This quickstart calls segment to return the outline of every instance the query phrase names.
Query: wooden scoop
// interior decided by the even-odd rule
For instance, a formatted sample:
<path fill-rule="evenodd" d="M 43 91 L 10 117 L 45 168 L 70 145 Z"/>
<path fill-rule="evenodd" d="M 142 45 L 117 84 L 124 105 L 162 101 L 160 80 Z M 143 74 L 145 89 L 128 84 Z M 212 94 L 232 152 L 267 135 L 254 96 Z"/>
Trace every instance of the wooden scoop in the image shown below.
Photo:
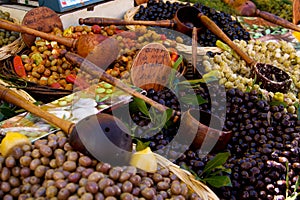
<path fill-rule="evenodd" d="M 278 16 L 268 12 L 257 9 L 256 5 L 251 1 L 245 1 L 243 4 L 235 6 L 234 4 L 233 6 L 237 12 L 238 11 L 241 16 L 252 17 L 259 17 L 274 24 L 279 25 L 288 29 L 289 29 L 300 32 L 300 27 L 297 26 L 297 25 L 290 22 Z M 297 0 L 293 1 L 295 2 Z M 299 12 L 299 10 L 296 11 Z"/>
<path fill-rule="evenodd" d="M 197 8 L 190 6 L 185 6 L 187 7 L 182 7 L 177 10 L 177 13 L 186 12 L 184 13 L 191 12 L 198 12 L 197 19 L 190 19 L 190 24 L 197 20 L 201 22 L 204 26 L 221 39 L 231 47 L 241 58 L 245 60 L 245 61 L 251 68 L 253 73 L 252 74 L 257 76 L 257 81 L 262 83 L 261 87 L 270 91 L 277 92 L 286 92 L 290 87 L 292 81 L 290 77 L 287 73 L 280 69 L 274 66 L 267 64 L 262 63 L 258 63 L 241 50 L 215 23 L 206 16 L 201 13 Z M 178 14 L 177 14 L 177 16 L 183 16 Z"/>
<path fill-rule="evenodd" d="M 47 33 L 32 29 L 26 26 L 22 25 L 15 24 L 6 20 L 0 19 L 0 28 L 12 31 L 29 34 L 38 37 L 51 41 L 55 41 L 66 46 L 74 49 L 77 53 L 83 57 L 85 57 L 90 54 L 94 54 L 94 57 L 90 56 L 89 60 L 90 59 L 98 65 L 101 66 L 107 66 L 108 61 L 112 61 L 116 59 L 119 53 L 119 44 L 117 40 L 110 38 L 104 36 L 100 34 L 91 34 L 81 35 L 78 39 L 68 38 Z M 98 49 L 99 44 L 106 40 L 105 50 L 102 45 Z M 107 59 L 98 59 L 100 54 L 102 58 L 104 57 Z"/>
<path fill-rule="evenodd" d="M 190 111 L 182 112 L 182 121 L 176 137 L 181 139 L 177 140 L 179 141 L 184 140 L 183 143 L 188 144 L 192 144 L 193 148 L 200 148 L 205 140 L 207 133 L 211 136 L 207 136 L 212 144 L 212 140 L 215 139 L 214 142 L 221 140 L 223 144 L 222 146 L 217 149 L 225 147 L 231 136 L 231 131 L 221 131 L 214 128 L 222 128 L 221 125 L 212 128 L 208 127 L 209 123 L 205 125 L 197 120 L 197 114 L 193 115 L 189 115 Z M 158 110 L 162 112 L 166 111 L 169 108 L 143 95 L 121 81 L 121 80 L 111 76 L 111 75 L 106 73 L 104 70 L 97 66 L 93 63 L 71 52 L 67 52 L 65 56 L 71 62 L 75 64 L 80 65 L 80 69 L 85 72 L 87 72 L 92 76 L 100 77 L 100 79 L 105 81 L 124 91 L 133 96 L 141 99 Z M 178 113 L 173 110 L 173 116 L 177 117 L 176 114 Z M 193 118 L 193 120 L 190 119 Z M 197 121 L 197 123 L 194 122 Z"/>
<path fill-rule="evenodd" d="M 117 118 L 111 115 L 102 113 L 96 115 L 92 115 L 83 119 L 76 124 L 66 120 L 59 118 L 28 101 L 9 88 L 0 85 L 0 99 L 20 107 L 33 114 L 44 119 L 60 128 L 63 131 L 69 135 L 69 141 L 74 150 L 77 150 L 85 154 L 91 155 L 100 161 L 107 162 L 118 165 L 128 165 L 131 156 L 132 144 L 131 136 L 129 135 L 129 131 L 125 125 Z"/>

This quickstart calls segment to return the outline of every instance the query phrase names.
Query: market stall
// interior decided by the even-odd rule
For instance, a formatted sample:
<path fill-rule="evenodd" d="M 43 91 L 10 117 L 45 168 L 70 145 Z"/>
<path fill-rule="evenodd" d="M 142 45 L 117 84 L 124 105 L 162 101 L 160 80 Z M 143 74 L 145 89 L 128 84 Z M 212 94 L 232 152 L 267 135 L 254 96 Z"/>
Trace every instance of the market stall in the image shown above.
<path fill-rule="evenodd" d="M 57 1 L 52 4 L 47 1 L 4 2 L 0 7 L 0 35 L 1 39 L 0 58 L 0 95 L 1 99 L 0 114 L 0 199 L 197 199 L 278 199 L 296 200 L 300 198 L 300 165 L 299 98 L 300 78 L 299 29 L 296 18 L 298 4 L 287 0 L 278 4 L 285 6 L 286 12 L 281 15 L 266 6 L 266 1 L 174 1 L 150 0 L 141 2 L 124 0 L 94 1 Z"/>

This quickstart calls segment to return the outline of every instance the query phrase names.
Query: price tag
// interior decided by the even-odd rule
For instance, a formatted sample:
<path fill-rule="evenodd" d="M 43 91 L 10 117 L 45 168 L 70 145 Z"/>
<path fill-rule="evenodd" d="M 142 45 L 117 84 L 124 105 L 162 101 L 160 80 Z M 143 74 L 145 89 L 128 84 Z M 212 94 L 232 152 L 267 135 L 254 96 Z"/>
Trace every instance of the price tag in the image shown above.
<path fill-rule="evenodd" d="M 168 51 L 162 44 L 156 43 L 151 43 L 144 46 L 139 52 L 135 58 L 130 72 L 131 76 L 131 80 L 134 85 L 143 89 L 147 90 L 151 88 L 155 89 L 157 91 L 162 90 L 166 86 L 168 86 L 169 80 L 169 76 L 171 72 L 172 68 L 172 64 L 170 55 Z"/>
<path fill-rule="evenodd" d="M 32 9 L 26 13 L 22 21 L 22 25 L 24 25 L 30 28 L 40 31 L 48 33 L 52 31 L 54 27 L 57 27 L 63 30 L 63 25 L 58 15 L 54 11 L 47 7 L 38 7 Z M 35 36 L 28 34 L 22 34 L 22 38 L 24 42 L 28 47 L 32 46 L 35 40 Z"/>

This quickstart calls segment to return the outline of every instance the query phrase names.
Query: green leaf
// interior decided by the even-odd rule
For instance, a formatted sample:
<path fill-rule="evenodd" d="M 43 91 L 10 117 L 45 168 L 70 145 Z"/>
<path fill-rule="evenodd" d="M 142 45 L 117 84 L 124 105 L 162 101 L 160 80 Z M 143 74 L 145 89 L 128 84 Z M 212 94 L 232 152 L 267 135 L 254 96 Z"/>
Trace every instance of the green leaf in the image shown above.
<path fill-rule="evenodd" d="M 180 101 L 182 101 L 184 103 L 191 105 L 200 105 L 206 103 L 207 103 L 207 99 L 206 101 L 202 96 L 198 95 L 186 95 L 182 97 L 181 96 Z"/>
<path fill-rule="evenodd" d="M 273 106 L 277 106 L 282 105 L 286 108 L 287 107 L 287 103 L 280 101 L 276 101 L 274 100 L 270 102 L 270 105 Z"/>
<path fill-rule="evenodd" d="M 226 44 L 219 40 L 216 41 L 216 46 L 224 50 L 229 52 L 231 55 L 238 59 L 239 59 L 239 57 L 237 53 L 231 48 Z"/>
<path fill-rule="evenodd" d="M 137 106 L 140 111 L 147 116 L 149 116 L 149 112 L 146 104 L 144 100 L 134 97 L 133 100 L 133 101 Z"/>
<path fill-rule="evenodd" d="M 205 178 L 202 180 L 206 182 L 213 187 L 218 188 L 226 186 L 232 187 L 232 184 L 230 178 L 227 176 L 215 176 L 213 177 Z"/>
<path fill-rule="evenodd" d="M 297 179 L 294 190 L 295 193 L 297 191 L 297 187 L 298 189 L 300 184 L 300 179 L 298 175 Z"/>
<path fill-rule="evenodd" d="M 174 85 L 176 85 L 176 83 L 174 83 L 175 77 L 175 75 L 179 66 L 182 62 L 183 61 L 183 57 L 184 56 L 180 55 L 179 56 L 175 63 L 174 63 L 172 68 L 174 69 L 172 70 L 171 71 L 169 81 L 170 88 L 173 88 Z"/>
<path fill-rule="evenodd" d="M 136 139 L 137 141 L 136 147 L 136 151 L 140 151 L 148 147 L 150 143 L 150 141 L 146 142 L 142 142 L 141 140 Z"/>
<path fill-rule="evenodd" d="M 223 165 L 226 161 L 229 158 L 230 154 L 229 152 L 224 152 L 226 153 L 218 153 L 212 160 L 208 161 L 203 171 L 200 176 L 203 176 L 204 174 L 208 174 L 213 170 L 218 167 Z"/>
<path fill-rule="evenodd" d="M 177 70 L 179 66 L 182 62 L 183 61 L 183 57 L 184 56 L 180 55 L 179 56 L 175 63 L 174 63 L 172 68 L 175 70 Z"/>
<path fill-rule="evenodd" d="M 219 79 L 217 78 L 219 73 L 218 70 L 211 70 L 211 71 L 203 75 L 204 76 L 200 79 L 187 80 L 179 82 L 178 84 L 180 85 L 181 84 L 185 84 L 192 85 L 202 83 L 207 83 L 211 82 L 216 81 Z"/>

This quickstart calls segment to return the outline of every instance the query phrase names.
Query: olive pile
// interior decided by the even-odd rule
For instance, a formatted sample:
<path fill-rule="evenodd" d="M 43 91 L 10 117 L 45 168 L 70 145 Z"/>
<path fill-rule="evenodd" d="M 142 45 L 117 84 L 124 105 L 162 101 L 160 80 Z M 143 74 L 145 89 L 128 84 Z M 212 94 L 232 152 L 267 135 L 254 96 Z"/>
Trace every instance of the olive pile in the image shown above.
<path fill-rule="evenodd" d="M 19 32 L 9 31 L 5 29 L 0 29 L 0 48 L 15 41 L 15 40 L 19 38 Z M 14 22 L 14 21 L 11 17 L 9 12 L 0 10 L 0 19 L 9 20 L 7 21 Z"/>
<path fill-rule="evenodd" d="M 227 93 L 227 99 L 228 105 L 226 122 L 226 126 L 233 131 L 233 136 L 228 148 L 232 156 L 225 166 L 232 169 L 231 178 L 233 187 L 224 189 L 219 195 L 221 199 L 285 199 L 286 188 L 290 197 L 300 172 L 300 159 L 299 155 L 300 149 L 299 121 L 296 115 L 286 112 L 283 105 L 270 105 L 269 102 L 260 98 L 260 94 L 255 90 L 244 93 L 237 89 L 230 89 Z M 286 186 L 286 173 L 290 178 Z M 286 162 L 290 168 L 287 172 Z"/>
<path fill-rule="evenodd" d="M 196 4 L 192 5 L 199 9 L 200 12 L 207 16 L 217 24 L 232 40 L 237 39 L 246 41 L 250 40 L 250 34 L 242 27 L 240 23 L 232 19 L 231 15 L 216 10 L 216 9 L 205 6 L 198 3 L 194 3 Z M 164 2 L 161 0 L 157 2 L 154 0 L 149 0 L 146 6 L 141 6 L 137 12 L 134 17 L 135 20 L 156 20 L 173 19 L 178 8 L 184 6 L 191 5 L 188 3 L 180 3 L 176 2 L 172 3 L 168 1 Z M 216 46 L 217 37 L 207 29 L 205 29 L 198 35 L 198 41 L 201 46 Z M 170 37 L 170 39 L 176 39 L 171 37 Z"/>
<path fill-rule="evenodd" d="M 245 52 L 256 61 L 260 63 L 264 63 L 273 65 L 283 70 L 289 74 L 293 81 L 293 83 L 290 91 L 285 94 L 284 100 L 292 111 L 293 104 L 299 97 L 299 90 L 300 86 L 299 82 L 300 78 L 299 70 L 300 64 L 300 59 L 291 43 L 284 41 L 270 41 L 266 42 L 257 40 L 251 40 L 248 42 L 235 40 L 234 42 Z M 245 61 L 240 59 L 240 57 L 235 57 L 230 53 L 226 51 L 222 53 L 213 55 L 213 57 L 205 56 L 204 55 L 202 65 L 206 72 L 213 70 L 219 70 L 219 83 L 223 85 L 228 89 L 237 88 L 242 91 L 245 91 L 250 88 L 258 89 L 260 88 L 259 83 L 256 82 L 251 73 L 250 67 L 246 65 Z M 273 92 L 268 92 L 268 95 L 274 96 Z"/>
<path fill-rule="evenodd" d="M 187 185 L 179 180 L 177 176 L 173 174 L 166 168 L 159 168 L 157 172 L 150 174 L 131 166 L 111 166 L 110 164 L 99 162 L 89 157 L 72 150 L 64 133 L 59 131 L 55 134 L 49 135 L 47 139 L 42 139 L 35 142 L 34 145 L 25 145 L 14 149 L 11 155 L 5 158 L 0 156 L 1 169 L 0 178 L 0 198 L 5 200 L 14 199 L 56 199 L 60 200 L 71 199 L 69 200 L 82 199 L 90 200 L 95 199 L 109 199 L 114 200 L 119 199 L 123 200 L 128 199 L 191 199 L 193 200 L 200 199 L 198 195 L 190 191 Z"/>
<path fill-rule="evenodd" d="M 57 88 L 60 88 L 68 90 L 72 90 L 73 86 L 73 83 L 66 80 L 66 77 L 71 74 L 76 74 L 78 70 L 73 66 L 71 64 L 64 56 L 67 50 L 64 45 L 60 45 L 55 42 L 49 42 L 40 38 L 39 40 L 35 41 L 35 45 L 31 47 L 31 52 L 27 55 L 23 53 L 22 58 L 24 65 L 25 69 L 27 73 L 26 80 L 36 83 L 43 86 L 48 86 L 53 87 L 54 84 L 58 84 Z"/>
<path fill-rule="evenodd" d="M 286 0 L 253 0 L 257 8 L 263 11 L 269 12 L 287 20 L 291 22 L 293 22 L 292 21 L 293 13 L 292 15 L 293 10 L 292 5 L 292 1 Z"/>

